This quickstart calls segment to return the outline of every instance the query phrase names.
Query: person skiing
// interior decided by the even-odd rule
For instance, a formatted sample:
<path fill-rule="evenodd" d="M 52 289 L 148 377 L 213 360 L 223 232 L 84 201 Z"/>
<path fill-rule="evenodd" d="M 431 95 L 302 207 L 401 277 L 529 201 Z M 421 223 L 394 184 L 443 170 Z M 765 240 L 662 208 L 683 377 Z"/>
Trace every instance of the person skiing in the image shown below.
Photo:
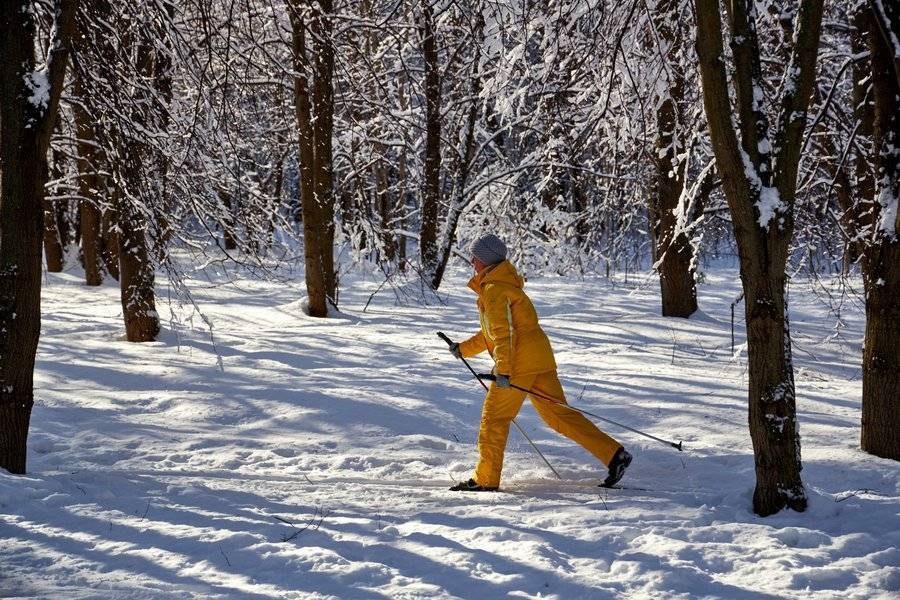
<path fill-rule="evenodd" d="M 633 458 L 622 445 L 599 429 L 580 413 L 565 407 L 566 399 L 556 371 L 557 367 L 548 337 L 540 326 L 534 306 L 523 290 L 524 280 L 506 258 L 508 249 L 500 238 L 490 233 L 476 240 L 471 247 L 472 263 L 476 273 L 467 284 L 476 294 L 481 330 L 467 340 L 450 345 L 450 352 L 458 359 L 471 357 L 488 350 L 495 362 L 494 373 L 496 378 L 486 395 L 483 406 L 478 441 L 479 459 L 472 478 L 452 486 L 451 491 L 495 491 L 499 488 L 503 459 L 510 425 L 520 409 L 527 393 L 514 387 L 529 389 L 546 397 L 559 400 L 555 403 L 529 394 L 535 410 L 552 429 L 578 443 L 608 467 L 608 474 L 601 486 L 612 486 L 621 479 Z"/>

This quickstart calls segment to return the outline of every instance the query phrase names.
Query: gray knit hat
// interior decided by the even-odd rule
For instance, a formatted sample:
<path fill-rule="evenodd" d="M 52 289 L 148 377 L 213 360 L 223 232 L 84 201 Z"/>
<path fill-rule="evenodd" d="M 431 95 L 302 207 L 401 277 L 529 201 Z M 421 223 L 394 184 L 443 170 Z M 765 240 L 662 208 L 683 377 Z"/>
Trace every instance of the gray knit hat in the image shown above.
<path fill-rule="evenodd" d="M 507 253 L 507 247 L 500 238 L 493 234 L 486 234 L 475 241 L 471 247 L 471 253 L 480 260 L 487 265 L 493 265 L 501 262 L 506 259 Z"/>

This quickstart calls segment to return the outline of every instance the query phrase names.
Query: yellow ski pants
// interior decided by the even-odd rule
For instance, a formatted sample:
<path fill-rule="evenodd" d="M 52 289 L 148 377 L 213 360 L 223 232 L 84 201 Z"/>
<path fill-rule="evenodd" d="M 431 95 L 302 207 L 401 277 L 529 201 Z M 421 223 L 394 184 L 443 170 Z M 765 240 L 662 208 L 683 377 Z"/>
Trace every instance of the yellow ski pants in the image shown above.
<path fill-rule="evenodd" d="M 530 396 L 534 409 L 552 429 L 578 443 L 607 466 L 615 453 L 621 446 L 618 442 L 600 430 L 582 414 L 560 405 L 566 403 L 564 393 L 555 370 L 542 373 L 516 376 L 510 382 L 520 387 L 530 389 L 545 396 L 561 400 L 559 405 L 535 396 Z M 479 459 L 473 479 L 479 484 L 486 487 L 499 487 L 504 454 L 511 422 L 518 413 L 527 393 L 514 388 L 499 388 L 493 383 L 484 400 L 478 441 Z"/>

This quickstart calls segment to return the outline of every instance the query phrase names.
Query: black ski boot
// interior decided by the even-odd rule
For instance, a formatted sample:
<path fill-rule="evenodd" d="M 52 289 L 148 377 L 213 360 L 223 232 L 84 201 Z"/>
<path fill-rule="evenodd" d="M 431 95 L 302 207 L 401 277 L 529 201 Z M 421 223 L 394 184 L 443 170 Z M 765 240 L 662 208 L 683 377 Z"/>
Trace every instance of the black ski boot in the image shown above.
<path fill-rule="evenodd" d="M 469 480 L 457 483 L 457 484 L 449 488 L 449 490 L 454 491 L 479 492 L 490 492 L 497 491 L 498 487 L 486 487 L 479 485 L 474 479 L 470 478 Z"/>
<path fill-rule="evenodd" d="M 621 479 L 632 460 L 632 455 L 623 448 L 620 448 L 615 454 L 609 464 L 608 469 L 608 475 L 604 481 L 600 485 L 600 487 L 612 487 Z"/>

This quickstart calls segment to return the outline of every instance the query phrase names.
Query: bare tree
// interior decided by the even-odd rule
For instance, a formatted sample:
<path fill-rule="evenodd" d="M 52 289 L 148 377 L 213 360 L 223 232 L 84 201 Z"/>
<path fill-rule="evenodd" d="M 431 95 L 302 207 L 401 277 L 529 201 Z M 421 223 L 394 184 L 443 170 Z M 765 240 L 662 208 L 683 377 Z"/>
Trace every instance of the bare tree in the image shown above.
<path fill-rule="evenodd" d="M 900 60 L 900 10 L 894 3 L 870 2 L 868 8 L 858 7 L 863 11 L 870 10 L 867 35 L 870 55 L 872 91 L 874 103 L 873 146 L 875 178 L 874 196 L 870 211 L 871 226 L 859 231 L 863 239 L 862 262 L 866 302 L 866 328 L 863 358 L 863 384 L 861 446 L 863 450 L 875 455 L 900 460 L 900 338 L 900 212 L 897 207 L 900 196 Z"/>
<path fill-rule="evenodd" d="M 102 177 L 98 173 L 101 154 L 98 150 L 94 128 L 89 112 L 80 100 L 76 100 L 72 104 L 76 129 L 78 158 L 79 182 L 81 234 L 82 260 L 85 273 L 86 284 L 90 286 L 98 286 L 102 284 L 102 273 L 101 268 L 102 250 L 101 225 L 102 215 L 99 205 Z M 75 93 L 78 98 L 84 97 L 85 91 L 79 77 L 76 74 Z"/>
<path fill-rule="evenodd" d="M 44 212 L 44 219 L 43 238 L 47 272 L 57 273 L 62 272 L 64 260 L 64 246 L 59 225 L 59 209 L 58 202 L 50 199 L 43 199 Z M 46 179 L 50 179 L 49 173 Z"/>
<path fill-rule="evenodd" d="M 424 94 L 425 98 L 425 140 L 423 178 L 420 207 L 420 257 L 424 275 L 441 280 L 436 274 L 438 268 L 437 243 L 437 222 L 440 197 L 441 143 L 441 79 L 434 19 L 429 1 L 422 1 L 420 12 L 420 35 L 425 72 Z"/>
<path fill-rule="evenodd" d="M 156 130 L 152 108 L 154 104 L 154 73 L 158 60 L 152 29 L 138 19 L 130 18 L 119 21 L 119 27 L 125 32 L 119 53 L 120 61 L 134 71 L 134 82 L 130 85 L 133 102 L 127 104 L 128 127 L 123 123 L 114 128 L 113 136 L 116 146 L 116 169 L 118 174 L 114 196 L 118 219 L 119 239 L 120 293 L 127 339 L 131 342 L 146 342 L 155 340 L 160 330 L 159 318 L 155 306 L 155 267 L 150 256 L 148 236 L 148 217 L 142 209 L 141 199 L 147 197 L 154 186 L 156 172 L 153 153 L 141 136 L 141 131 Z M 100 0 L 98 4 L 106 4 L 106 0 Z"/>
<path fill-rule="evenodd" d="M 334 108 L 333 101 L 333 79 L 334 59 L 332 41 L 332 4 L 330 0 L 323 0 L 314 6 L 301 0 L 294 0 L 290 8 L 294 77 L 294 100 L 299 138 L 300 191 L 303 220 L 308 309 L 310 316 L 327 317 L 329 303 L 336 304 L 337 285 L 333 257 L 334 235 L 334 196 L 332 186 L 332 143 Z M 312 41 L 307 49 L 307 32 Z"/>
<path fill-rule="evenodd" d="M 68 59 L 76 5 L 75 0 L 58 0 L 52 4 L 54 25 L 43 67 L 35 66 L 36 17 L 33 2 L 25 0 L 0 2 L 0 467 L 17 474 L 25 473 L 27 437 L 33 403 L 33 374 L 40 329 L 41 246 L 42 242 L 44 187 L 47 180 L 47 152 L 56 117 Z"/>
<path fill-rule="evenodd" d="M 765 517 L 787 507 L 803 512 L 808 502 L 800 475 L 801 468 L 799 427 L 797 421 L 789 323 L 785 293 L 785 269 L 794 223 L 794 205 L 798 164 L 815 72 L 823 7 L 822 0 L 801 0 L 796 16 L 795 34 L 778 99 L 777 122 L 773 128 L 766 112 L 755 3 L 750 0 L 735 0 L 727 5 L 732 53 L 730 62 L 724 52 L 719 0 L 695 0 L 697 27 L 696 49 L 699 59 L 705 109 L 716 159 L 732 219 L 739 253 L 741 278 L 744 291 L 749 363 L 749 421 L 756 466 L 756 486 L 752 505 L 756 513 Z M 730 64 L 737 107 L 733 116 L 725 64 Z"/>
<path fill-rule="evenodd" d="M 458 225 L 463 212 L 475 197 L 467 189 L 475 168 L 477 133 L 479 122 L 479 109 L 482 89 L 481 56 L 480 48 L 484 41 L 484 23 L 483 7 L 480 3 L 475 6 L 475 13 L 470 20 L 471 27 L 470 36 L 465 37 L 473 49 L 468 84 L 469 107 L 465 114 L 464 133 L 461 137 L 461 146 L 456 152 L 448 173 L 452 179 L 452 186 L 448 205 L 441 229 L 441 235 L 437 245 L 437 262 L 432 276 L 431 285 L 433 289 L 438 289 L 451 256 L 456 239 Z M 426 95 L 433 92 L 426 74 Z M 426 166 L 429 157 L 426 153 Z M 436 85 L 440 90 L 440 81 Z"/>
<path fill-rule="evenodd" d="M 682 2 L 678 0 L 659 0 L 650 12 L 650 22 L 662 59 L 665 90 L 659 100 L 656 115 L 656 151 L 654 156 L 655 178 L 651 203 L 651 226 L 655 231 L 657 268 L 659 272 L 663 316 L 688 317 L 697 310 L 697 298 L 695 282 L 694 251 L 683 225 L 679 227 L 678 208 L 684 197 L 687 162 L 684 158 L 686 143 L 685 90 L 687 84 L 682 63 L 687 57 L 682 33 L 679 29 Z"/>

